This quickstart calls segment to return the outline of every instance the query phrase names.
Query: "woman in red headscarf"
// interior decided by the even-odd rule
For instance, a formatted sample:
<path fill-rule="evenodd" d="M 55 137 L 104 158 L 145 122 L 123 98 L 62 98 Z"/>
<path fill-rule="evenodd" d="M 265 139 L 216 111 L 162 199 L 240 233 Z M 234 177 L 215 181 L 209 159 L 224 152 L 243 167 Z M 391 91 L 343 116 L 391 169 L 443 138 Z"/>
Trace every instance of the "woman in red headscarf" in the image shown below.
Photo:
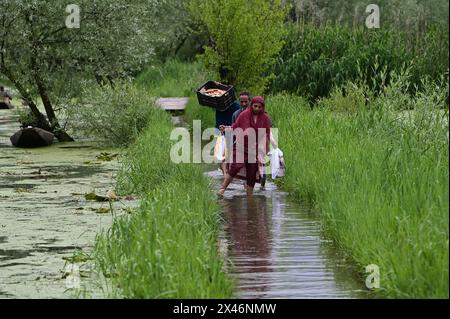
<path fill-rule="evenodd" d="M 236 142 L 233 149 L 232 162 L 228 174 L 226 174 L 224 182 L 218 193 L 219 196 L 222 196 L 229 185 L 241 169 L 245 168 L 246 172 L 247 188 L 247 195 L 251 196 L 256 182 L 256 178 L 260 164 L 264 161 L 264 157 L 269 150 L 270 138 L 271 119 L 265 111 L 265 102 L 262 96 L 257 96 L 252 99 L 251 106 L 241 113 L 235 123 L 231 126 L 220 126 L 221 131 L 233 130 L 236 137 Z"/>

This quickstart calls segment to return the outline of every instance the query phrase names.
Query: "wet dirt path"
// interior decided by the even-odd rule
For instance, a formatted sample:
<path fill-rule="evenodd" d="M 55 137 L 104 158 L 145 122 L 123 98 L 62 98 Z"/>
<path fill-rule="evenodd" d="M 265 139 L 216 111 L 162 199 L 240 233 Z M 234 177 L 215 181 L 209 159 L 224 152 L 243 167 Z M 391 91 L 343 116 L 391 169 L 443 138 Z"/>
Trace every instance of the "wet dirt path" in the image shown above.
<path fill-rule="evenodd" d="M 220 251 L 224 258 L 230 261 L 227 268 L 236 282 L 237 289 L 235 293 L 235 297 L 256 299 L 269 298 L 370 298 L 362 279 L 358 279 L 356 271 L 335 248 L 330 240 L 325 239 L 321 231 L 321 223 L 316 214 L 292 201 L 285 192 L 280 191 L 273 183 L 267 183 L 265 191 L 260 191 L 257 184 L 252 200 L 247 198 L 241 180 L 232 183 L 221 201 L 224 222 L 219 241 Z M 207 173 L 218 189 L 223 176 L 219 170 Z"/>
<path fill-rule="evenodd" d="M 0 110 L 0 298 L 73 298 L 73 292 L 67 289 L 67 281 L 66 262 L 63 258 L 71 257 L 76 249 L 80 249 L 89 254 L 96 235 L 100 230 L 109 228 L 112 222 L 111 213 L 98 214 L 98 208 L 109 208 L 109 203 L 101 203 L 86 200 L 84 194 L 92 192 L 103 195 L 115 187 L 115 177 L 119 165 L 117 159 L 107 162 L 97 160 L 96 156 L 103 152 L 115 152 L 97 147 L 90 142 L 56 143 L 50 147 L 35 149 L 21 149 L 12 147 L 9 138 L 19 127 L 14 111 Z M 135 201 L 113 203 L 116 211 L 138 205 Z M 83 275 L 80 282 L 83 286 Z"/>

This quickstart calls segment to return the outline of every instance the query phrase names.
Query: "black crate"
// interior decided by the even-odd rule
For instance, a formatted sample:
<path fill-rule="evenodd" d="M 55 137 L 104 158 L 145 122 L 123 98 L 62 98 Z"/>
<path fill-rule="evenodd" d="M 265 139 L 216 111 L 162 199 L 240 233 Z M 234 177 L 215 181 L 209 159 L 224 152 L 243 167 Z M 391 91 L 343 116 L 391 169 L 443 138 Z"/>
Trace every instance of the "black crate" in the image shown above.
<path fill-rule="evenodd" d="M 234 86 L 229 85 L 225 85 L 218 82 L 212 81 L 208 81 L 203 85 L 196 91 L 198 99 L 200 105 L 209 107 L 214 108 L 219 111 L 224 111 L 228 109 L 236 100 L 236 95 Z M 213 97 L 203 94 L 200 91 L 203 89 L 207 90 L 212 89 L 220 89 L 226 91 L 222 96 L 218 97 Z"/>

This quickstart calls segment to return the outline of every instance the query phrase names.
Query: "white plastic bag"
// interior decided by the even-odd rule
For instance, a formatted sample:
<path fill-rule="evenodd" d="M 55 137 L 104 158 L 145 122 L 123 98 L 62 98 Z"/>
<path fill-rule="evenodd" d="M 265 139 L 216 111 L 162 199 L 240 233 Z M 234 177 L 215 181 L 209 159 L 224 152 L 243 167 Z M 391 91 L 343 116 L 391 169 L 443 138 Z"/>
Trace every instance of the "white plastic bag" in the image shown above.
<path fill-rule="evenodd" d="M 221 135 L 220 134 L 217 138 L 214 150 L 214 158 L 216 162 L 220 163 L 224 161 L 226 157 L 226 143 L 225 136 Z"/>
<path fill-rule="evenodd" d="M 273 150 L 268 154 L 271 156 L 271 163 L 272 179 L 276 179 L 276 178 L 285 176 L 285 165 L 284 161 L 283 152 L 278 148 L 277 148 Z"/>

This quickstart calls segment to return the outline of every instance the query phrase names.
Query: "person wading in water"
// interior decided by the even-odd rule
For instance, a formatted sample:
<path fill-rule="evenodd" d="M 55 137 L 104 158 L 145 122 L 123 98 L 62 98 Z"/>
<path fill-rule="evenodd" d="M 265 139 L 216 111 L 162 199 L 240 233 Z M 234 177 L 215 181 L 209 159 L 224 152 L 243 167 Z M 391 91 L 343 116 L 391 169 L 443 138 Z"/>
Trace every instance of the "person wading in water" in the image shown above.
<path fill-rule="evenodd" d="M 236 136 L 236 142 L 233 148 L 233 156 L 231 164 L 221 188 L 217 194 L 222 198 L 227 188 L 242 168 L 246 169 L 247 191 L 247 195 L 251 197 L 256 182 L 256 178 L 259 167 L 259 165 L 264 163 L 264 158 L 269 150 L 270 139 L 271 119 L 265 111 L 265 102 L 263 97 L 257 96 L 252 99 L 251 106 L 241 113 L 234 124 L 230 126 L 221 125 L 219 129 L 223 132 L 233 130 Z"/>

